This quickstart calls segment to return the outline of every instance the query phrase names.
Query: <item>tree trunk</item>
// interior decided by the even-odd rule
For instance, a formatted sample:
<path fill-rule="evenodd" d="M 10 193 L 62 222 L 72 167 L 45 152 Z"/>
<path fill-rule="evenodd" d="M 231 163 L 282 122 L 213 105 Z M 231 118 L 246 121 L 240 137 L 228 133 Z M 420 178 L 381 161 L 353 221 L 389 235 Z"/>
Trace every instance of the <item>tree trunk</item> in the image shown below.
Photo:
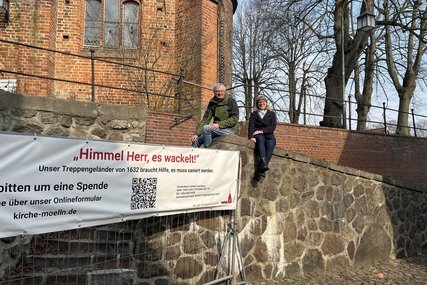
<path fill-rule="evenodd" d="M 243 81 L 244 85 L 245 103 L 245 116 L 246 120 L 249 120 L 249 117 L 252 110 L 252 81 L 246 78 Z"/>
<path fill-rule="evenodd" d="M 305 100 L 306 93 L 307 75 L 308 71 L 304 69 L 303 68 L 303 72 L 302 79 L 300 89 L 300 94 L 298 104 L 296 104 L 294 120 L 295 122 L 293 123 L 298 124 L 299 124 L 299 119 L 301 115 L 301 110 L 302 104 Z"/>
<path fill-rule="evenodd" d="M 410 134 L 409 121 L 409 108 L 411 100 L 413 93 L 414 92 L 410 90 L 406 90 L 401 94 L 399 94 L 399 110 L 397 124 L 396 134 L 401 135 L 409 136 Z"/>
<path fill-rule="evenodd" d="M 298 123 L 298 121 L 296 121 L 296 93 L 296 80 L 295 75 L 296 69 L 292 61 L 288 66 L 289 70 L 288 73 L 289 73 L 288 77 L 289 91 L 289 107 L 288 116 L 289 114 L 290 123 Z"/>
<path fill-rule="evenodd" d="M 373 81 L 375 69 L 375 65 L 376 37 L 373 33 L 370 37 L 372 43 L 368 46 L 365 63 L 365 72 L 363 88 L 362 94 L 360 93 L 359 82 L 359 70 L 355 71 L 355 80 L 358 83 L 355 83 L 356 89 L 355 95 L 357 103 L 357 112 L 358 116 L 357 125 L 357 130 L 362 131 L 366 130 L 367 119 L 369 111 L 370 111 L 372 94 L 373 90 Z"/>
<path fill-rule="evenodd" d="M 328 69 L 327 77 L 325 77 L 326 97 L 323 120 L 319 125 L 336 128 L 343 128 L 343 89 L 344 88 L 342 81 L 342 72 L 338 72 L 343 68 L 341 67 L 342 61 L 339 50 L 337 50 L 333 60 L 332 67 Z"/>

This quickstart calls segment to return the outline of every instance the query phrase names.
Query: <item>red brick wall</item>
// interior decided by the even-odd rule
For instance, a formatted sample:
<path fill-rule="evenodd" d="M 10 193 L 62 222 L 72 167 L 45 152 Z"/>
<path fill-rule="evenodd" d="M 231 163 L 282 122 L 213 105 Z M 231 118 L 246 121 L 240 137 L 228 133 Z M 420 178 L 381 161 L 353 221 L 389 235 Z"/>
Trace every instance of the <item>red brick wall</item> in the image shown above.
<path fill-rule="evenodd" d="M 218 7 L 222 1 L 202 0 L 173 0 L 169 1 L 147 0 L 141 1 L 135 0 L 140 3 L 140 48 L 136 50 L 120 50 L 100 48 L 95 48 L 96 57 L 178 74 L 183 67 L 187 80 L 210 87 L 218 80 L 218 41 L 217 37 Z M 65 1 L 47 0 L 37 1 L 10 1 L 10 23 L 0 25 L 0 38 L 7 40 L 68 52 L 79 55 L 90 56 L 89 48 L 83 46 L 84 36 L 85 0 Z M 75 81 L 91 83 L 91 61 L 86 59 L 0 43 L 0 65 L 5 69 L 17 72 L 46 76 Z M 108 64 L 95 62 L 95 83 L 173 96 L 178 92 L 174 87 L 175 82 L 171 76 Z M 90 86 L 5 74 L 0 77 L 7 79 L 18 79 L 18 91 L 26 94 L 44 96 L 48 95 L 58 98 L 76 100 L 91 100 Z M 124 91 L 96 88 L 96 97 L 99 102 L 136 105 L 142 105 L 154 110 L 176 110 L 177 101 L 158 96 L 147 97 L 136 94 L 128 94 Z M 212 92 L 204 92 L 199 88 L 188 88 L 184 90 L 186 97 L 194 104 L 183 106 L 186 112 L 191 114 L 195 110 L 198 116 Z M 226 17 L 227 25 L 231 25 L 232 13 L 231 0 L 224 0 L 228 8 Z M 231 50 L 227 50 L 226 73 L 231 75 Z M 232 26 L 226 26 L 229 31 Z"/>
<path fill-rule="evenodd" d="M 231 37 L 233 9 L 231 1 L 227 0 L 222 1 L 203 0 L 199 1 L 177 1 L 176 15 L 177 31 L 177 58 L 181 58 L 181 66 L 185 71 L 185 79 L 202 85 L 210 88 L 222 77 L 226 78 L 227 83 L 231 84 Z M 188 97 L 191 101 L 196 111 L 196 115 L 200 117 L 203 114 L 208 102 L 213 95 L 211 91 L 203 88 L 190 88 L 188 85 L 185 90 Z M 225 48 L 220 49 L 219 30 L 220 26 L 219 19 L 220 10 L 224 11 L 223 12 L 225 35 L 221 38 L 222 44 Z M 223 68 L 219 71 L 219 57 L 222 56 Z M 219 54 L 219 50 L 223 50 L 223 54 Z M 220 72 L 225 73 L 220 77 Z"/>
<path fill-rule="evenodd" d="M 174 45 L 175 27 L 174 23 L 175 11 L 174 0 L 165 4 L 158 1 L 140 1 L 140 49 L 134 50 L 95 48 L 94 56 L 101 59 L 170 72 L 176 72 Z M 171 80 L 171 76 L 165 76 L 159 73 L 149 72 L 144 72 L 140 69 L 95 61 L 95 80 L 96 84 L 156 93 L 165 93 L 165 87 Z M 61 3 L 58 7 L 58 16 L 56 20 L 58 24 L 58 35 L 56 39 L 56 49 L 90 57 L 90 48 L 83 46 L 85 6 L 85 0 L 79 1 L 72 1 L 68 4 Z M 147 96 L 125 91 L 103 88 L 96 88 L 96 102 L 132 105 L 144 105 L 154 109 L 159 106 L 163 107 L 174 102 L 165 103 L 162 97 L 152 96 L 147 100 Z M 91 61 L 87 59 L 71 57 L 62 55 L 56 55 L 55 66 L 55 77 L 91 83 Z M 91 90 L 90 86 L 72 84 L 60 82 L 55 82 L 55 97 L 76 100 L 91 100 Z"/>
<path fill-rule="evenodd" d="M 323 159 L 335 164 L 344 165 L 370 172 L 381 174 L 395 179 L 418 184 L 425 184 L 427 181 L 427 138 L 404 137 L 392 135 L 376 134 L 321 127 L 284 124 L 279 124 L 276 131 L 277 142 L 277 146 L 295 152 Z M 242 136 L 246 137 L 245 127 L 242 127 Z"/>
<path fill-rule="evenodd" d="M 52 16 L 54 13 L 54 6 L 56 1 L 48 0 L 41 0 L 39 1 L 10 1 L 10 13 L 9 24 L 0 24 L 0 38 L 11 41 L 34 45 L 45 48 L 51 48 L 51 36 L 55 32 L 51 30 L 52 26 Z M 20 46 L 12 46 L 8 44 L 0 43 L 0 64 L 3 69 L 30 74 L 38 74 L 44 76 L 50 76 L 51 63 L 49 55 L 45 52 L 40 50 L 33 50 Z M 3 74 L 0 78 L 11 79 L 18 79 L 18 92 L 33 95 L 44 96 L 48 95 L 48 81 L 34 78 L 22 77 L 17 75 Z"/>
<path fill-rule="evenodd" d="M 392 135 L 375 134 L 321 127 L 286 124 L 278 124 L 276 132 L 277 146 L 293 152 L 299 153 L 325 160 L 329 162 L 383 175 L 394 179 L 424 185 L 427 181 L 427 138 L 404 137 Z M 172 127 L 174 119 L 180 115 L 149 112 L 146 128 L 146 143 L 182 146 L 189 146 L 191 137 L 194 133 L 198 120 L 194 118 Z M 240 136 L 247 138 L 246 131 L 246 123 L 241 123 L 241 128 Z"/>
<path fill-rule="evenodd" d="M 151 144 L 169 145 L 176 146 L 191 146 L 191 138 L 194 133 L 197 120 L 194 118 L 192 118 L 176 125 L 174 124 L 175 120 L 180 118 L 179 114 L 174 114 L 155 112 L 149 112 L 147 116 L 146 131 L 146 143 Z"/>

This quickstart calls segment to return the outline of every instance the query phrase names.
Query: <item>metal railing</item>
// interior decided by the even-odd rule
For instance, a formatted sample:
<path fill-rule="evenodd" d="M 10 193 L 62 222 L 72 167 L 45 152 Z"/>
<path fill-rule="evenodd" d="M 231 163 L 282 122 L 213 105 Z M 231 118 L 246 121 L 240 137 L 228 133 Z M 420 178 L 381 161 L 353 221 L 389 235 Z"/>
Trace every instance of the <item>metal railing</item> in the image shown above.
<path fill-rule="evenodd" d="M 235 211 L 207 211 L 147 218 L 138 220 L 131 220 L 120 223 L 55 232 L 30 236 L 20 236 L 5 238 L 1 244 L 4 256 L 14 255 L 15 263 L 6 258 L 0 267 L 0 284 L 31 284 L 35 285 L 48 284 L 147 284 L 177 284 L 178 276 L 184 284 L 229 284 L 235 272 L 234 265 L 234 258 L 241 258 L 239 248 L 232 246 L 236 242 L 236 225 L 234 221 Z M 185 263 L 180 262 L 179 269 L 176 269 L 178 261 L 184 255 L 185 259 L 205 261 L 205 268 L 213 274 L 205 274 L 191 262 Z M 246 279 L 241 262 L 240 275 L 238 279 Z M 217 225 L 220 217 L 221 226 Z M 201 235 L 202 229 L 207 234 Z M 213 232 L 207 229 L 218 229 Z"/>
<path fill-rule="evenodd" d="M 183 69 L 178 73 L 174 73 L 140 66 L 106 59 L 101 56 L 96 56 L 96 52 L 93 48 L 79 54 L 41 47 L 23 43 L 0 39 L 0 43 L 10 46 L 12 49 L 21 47 L 27 50 L 27 53 L 32 53 L 36 51 L 44 51 L 47 58 L 53 54 L 69 57 L 73 60 L 78 59 L 83 60 L 90 71 L 90 81 L 53 76 L 36 72 L 28 72 L 29 67 L 23 70 L 18 67 L 6 68 L 7 60 L 20 62 L 19 66 L 23 66 L 26 64 L 22 58 L 16 59 L 10 59 L 4 58 L 0 60 L 0 79 L 7 80 L 12 80 L 6 76 L 11 75 L 19 77 L 18 82 L 13 82 L 14 87 L 14 91 L 19 91 L 20 84 L 19 80 L 25 78 L 30 78 L 72 84 L 78 86 L 85 86 L 90 88 L 90 94 L 86 95 L 88 101 L 97 102 L 98 94 L 103 93 L 96 90 L 99 88 L 118 91 L 123 91 L 127 94 L 136 94 L 154 97 L 161 97 L 174 102 L 173 107 L 162 111 L 172 111 L 181 114 L 184 112 L 191 117 L 195 113 L 191 98 L 186 95 L 184 85 L 195 88 L 210 89 L 209 87 L 204 86 L 185 80 Z M 167 81 L 173 86 L 166 92 L 154 92 L 147 89 L 149 88 L 132 88 L 132 82 L 126 82 L 128 87 L 114 85 L 115 78 L 110 78 L 108 84 L 97 83 L 100 76 L 96 72 L 96 66 L 102 63 L 108 65 L 112 68 L 120 69 L 127 68 L 136 72 L 151 72 L 151 73 L 165 76 L 169 78 Z M 90 55 L 84 55 L 84 53 L 90 53 Z M 47 65 L 49 60 L 45 60 Z M 119 57 L 118 60 L 123 60 Z"/>
<path fill-rule="evenodd" d="M 324 95 L 306 94 L 306 98 L 300 98 L 297 92 L 297 100 L 304 100 L 300 110 L 291 111 L 288 102 L 283 99 L 289 97 L 289 90 L 278 88 L 263 88 L 263 95 L 267 96 L 272 104 L 272 109 L 276 112 L 279 122 L 286 123 L 291 123 L 307 125 L 319 125 L 320 121 L 326 118 L 337 119 L 341 121 L 346 121 L 346 124 L 343 123 L 344 129 L 352 130 L 356 130 L 358 121 L 357 114 L 357 103 L 352 96 L 348 96 L 347 100 L 333 98 L 333 100 L 343 105 L 346 111 L 342 114 L 346 114 L 346 118 L 333 116 L 324 115 L 323 110 L 326 98 Z M 387 107 L 384 101 L 381 106 L 371 104 L 366 123 L 366 132 L 376 132 L 380 133 L 394 134 L 397 127 L 397 118 L 400 111 L 393 108 Z M 427 115 L 419 114 L 412 108 L 409 112 L 405 112 L 408 116 L 410 135 L 417 137 L 427 137 Z M 254 108 L 251 106 L 246 106 L 244 99 L 240 99 L 245 96 L 236 94 L 237 99 L 242 116 L 241 120 L 247 120 L 246 113 Z M 297 122 L 293 122 L 290 118 L 293 111 L 293 115 L 299 118 Z M 237 90 L 245 85 L 239 85 L 232 88 Z M 309 100 L 311 104 L 306 103 Z M 246 87 L 251 89 L 251 86 Z"/>
<path fill-rule="evenodd" d="M 6 79 L 5 74 L 71 84 L 90 87 L 90 94 L 87 94 L 87 99 L 93 102 L 97 102 L 98 89 L 121 91 L 127 94 L 146 95 L 146 96 L 162 98 L 173 101 L 172 107 L 163 111 L 169 111 L 184 115 L 173 123 L 178 124 L 190 118 L 196 113 L 192 103 L 194 99 L 187 95 L 196 93 L 187 88 L 194 88 L 211 90 L 211 88 L 186 80 L 184 74 L 184 70 L 174 73 L 111 60 L 96 56 L 96 51 L 92 49 L 85 52 L 90 55 L 77 54 L 0 39 L 0 43 L 17 47 L 22 47 L 31 51 L 38 50 L 49 53 L 87 60 L 87 64 L 90 68 L 90 81 L 75 80 L 21 71 L 4 68 L 5 64 L 0 65 L 0 75 Z M 173 86 L 168 93 L 153 92 L 144 88 L 133 88 L 97 83 L 98 74 L 95 67 L 100 63 L 109 65 L 119 68 L 128 68 L 134 70 L 164 75 L 168 77 Z M 326 99 L 324 95 L 306 94 L 301 110 L 292 112 L 299 117 L 298 123 L 290 120 L 291 113 L 288 102 L 282 99 L 289 97 L 289 91 L 281 88 L 264 88 L 263 90 L 273 102 L 273 108 L 276 112 L 280 122 L 310 125 L 318 125 L 321 120 L 325 118 L 323 108 Z M 393 133 L 397 126 L 397 119 L 399 110 L 387 107 L 385 101 L 382 106 L 370 105 L 370 110 L 366 124 L 366 131 L 373 131 L 381 129 L 383 133 Z M 352 97 L 348 96 L 347 100 L 339 99 L 333 99 L 344 106 L 347 118 L 327 116 L 329 118 L 342 120 L 349 123 L 342 124 L 349 130 L 356 130 L 358 119 L 355 115 L 358 103 L 352 101 Z M 410 135 L 423 137 L 427 136 L 427 130 L 421 123 L 425 123 L 427 127 L 427 116 L 417 113 L 413 108 L 407 114 L 410 118 Z M 244 85 L 239 85 L 228 89 L 233 91 L 242 111 L 241 119 L 245 120 L 245 113 L 253 107 L 246 106 L 243 100 L 239 100 L 238 89 Z M 271 97 L 268 93 L 274 93 Z M 19 88 L 19 81 L 16 88 Z M 3 61 L 8 60 L 3 57 Z"/>

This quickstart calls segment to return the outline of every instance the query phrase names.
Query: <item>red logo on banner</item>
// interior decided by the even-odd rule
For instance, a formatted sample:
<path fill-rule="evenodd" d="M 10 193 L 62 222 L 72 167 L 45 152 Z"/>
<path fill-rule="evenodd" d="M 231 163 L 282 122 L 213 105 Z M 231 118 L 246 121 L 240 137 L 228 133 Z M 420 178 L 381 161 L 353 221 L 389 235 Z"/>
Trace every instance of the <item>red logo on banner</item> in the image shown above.
<path fill-rule="evenodd" d="M 221 204 L 231 204 L 232 202 L 232 198 L 231 193 L 229 193 L 228 200 L 226 201 L 221 201 Z"/>

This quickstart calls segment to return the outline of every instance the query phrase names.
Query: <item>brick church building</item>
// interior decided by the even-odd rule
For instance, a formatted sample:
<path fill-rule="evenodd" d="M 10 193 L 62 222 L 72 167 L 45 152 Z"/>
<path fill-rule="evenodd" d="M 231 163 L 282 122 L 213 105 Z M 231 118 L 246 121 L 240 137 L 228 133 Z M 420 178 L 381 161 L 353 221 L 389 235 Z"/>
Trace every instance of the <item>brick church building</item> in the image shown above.
<path fill-rule="evenodd" d="M 232 17 L 237 5 L 237 0 L 27 0 L 17 1 L 3 0 L 0 9 L 0 71 L 0 82 L 4 85 L 12 85 L 17 92 L 28 95 L 47 96 L 62 99 L 142 106 L 152 110 L 167 111 L 176 111 L 177 104 L 182 104 L 184 109 L 191 105 L 193 109 L 200 112 L 212 94 L 205 86 L 209 87 L 220 80 L 231 86 L 231 45 Z M 185 105 L 174 98 L 178 92 L 189 104 Z M 193 84 L 178 84 L 178 82 L 189 82 Z"/>

